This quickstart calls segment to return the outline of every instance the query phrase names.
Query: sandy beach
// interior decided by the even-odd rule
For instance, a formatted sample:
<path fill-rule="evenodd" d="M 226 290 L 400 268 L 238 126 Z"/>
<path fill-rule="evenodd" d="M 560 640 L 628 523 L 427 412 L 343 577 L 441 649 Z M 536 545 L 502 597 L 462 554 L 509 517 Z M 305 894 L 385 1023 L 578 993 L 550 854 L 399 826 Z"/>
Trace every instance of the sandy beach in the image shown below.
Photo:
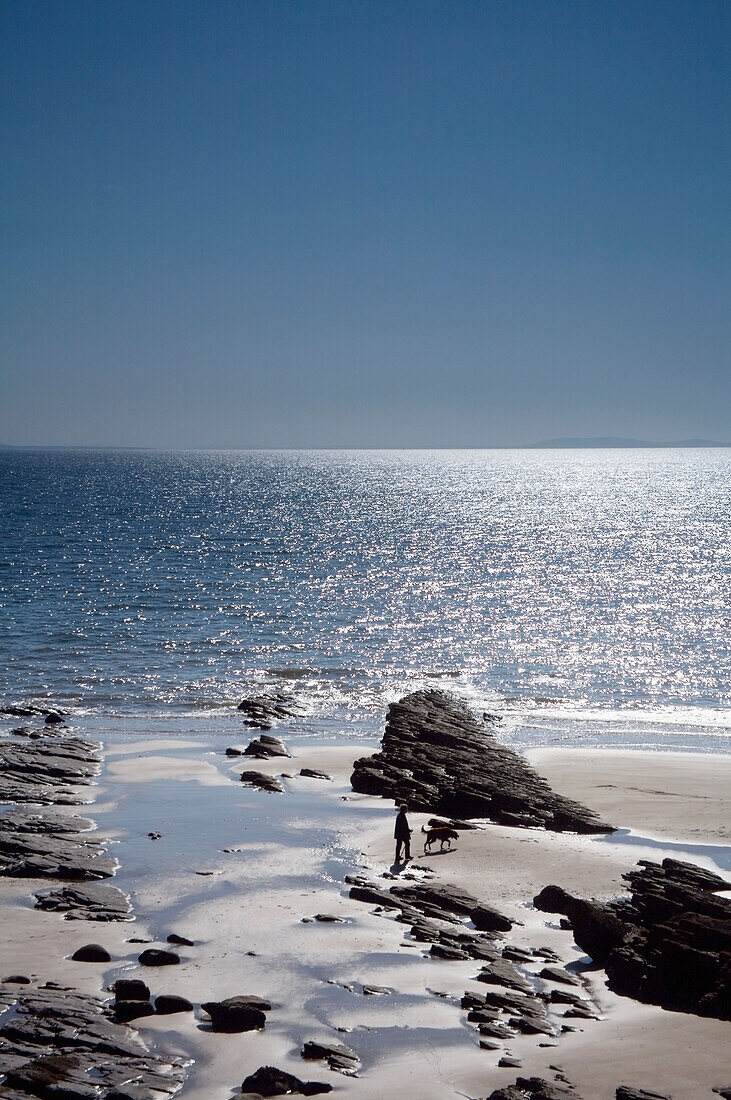
<path fill-rule="evenodd" d="M 612 1100 L 619 1084 L 665 1093 L 677 1100 L 711 1099 L 714 1088 L 731 1084 L 728 1023 L 667 1011 L 614 995 L 556 917 L 533 909 L 532 897 L 551 882 L 583 897 L 607 899 L 622 893 L 622 876 L 641 859 L 682 858 L 729 876 L 728 791 L 731 787 L 731 757 L 615 751 L 533 750 L 530 761 L 557 791 L 582 801 L 621 828 L 611 836 L 588 836 L 491 825 L 461 833 L 452 851 L 422 856 L 418 831 L 428 815 L 413 813 L 414 860 L 404 868 L 393 868 L 393 806 L 388 800 L 352 793 L 349 780 L 354 758 L 364 746 L 315 746 L 285 739 L 293 758 L 256 761 L 256 769 L 283 777 L 284 795 L 252 790 L 238 780 L 249 761 L 225 755 L 226 743 L 178 739 L 108 743 L 99 783 L 85 790 L 92 803 L 78 810 L 92 818 L 120 865 L 114 883 L 131 897 L 134 921 L 99 925 L 33 909 L 32 892 L 45 884 L 26 879 L 0 879 L 1 977 L 20 973 L 39 983 L 50 980 L 99 996 L 119 977 L 142 977 L 156 994 L 179 994 L 194 1003 L 196 1012 L 142 1019 L 133 1023 L 159 1050 L 191 1060 L 182 1094 L 188 1100 L 223 1100 L 239 1090 L 243 1079 L 261 1066 L 274 1065 L 307 1080 L 327 1081 L 336 1095 L 365 1100 L 397 1093 L 406 1098 L 484 1097 L 523 1074 L 555 1079 L 560 1071 L 585 1100 Z M 504 941 L 518 948 L 548 948 L 578 977 L 598 1019 L 571 1020 L 572 1031 L 561 1032 L 561 1006 L 551 1015 L 557 1034 L 518 1035 L 485 1050 L 459 1003 L 466 990 L 478 990 L 475 961 L 437 959 L 391 914 L 349 897 L 345 876 L 360 873 L 389 887 L 395 880 L 452 884 L 468 891 L 516 923 Z M 244 993 L 262 996 L 272 1003 L 265 1030 L 233 1035 L 213 1033 L 200 1004 Z M 302 1061 L 300 1050 L 307 1040 L 346 1044 L 359 1058 L 357 1077 L 333 1072 L 321 1062 Z M 179 949 L 180 964 L 160 969 L 139 966 L 140 939 L 162 947 L 171 932 L 194 941 Z M 72 952 L 90 941 L 105 945 L 113 962 L 94 964 L 71 961 Z M 325 771 L 332 780 L 301 777 L 302 767 Z M 525 970 L 538 988 L 541 958 Z M 520 1069 L 497 1065 L 505 1055 L 519 1061 Z M 371 985 L 387 992 L 363 993 Z"/>

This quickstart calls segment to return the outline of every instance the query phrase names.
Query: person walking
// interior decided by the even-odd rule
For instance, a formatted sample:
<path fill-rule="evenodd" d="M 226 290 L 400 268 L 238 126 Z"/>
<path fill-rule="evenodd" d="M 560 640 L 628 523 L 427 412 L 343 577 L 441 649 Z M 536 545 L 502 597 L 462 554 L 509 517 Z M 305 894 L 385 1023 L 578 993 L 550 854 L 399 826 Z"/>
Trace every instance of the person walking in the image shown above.
<path fill-rule="evenodd" d="M 410 843 L 411 831 L 407 817 L 407 804 L 401 804 L 396 818 L 395 825 L 394 836 L 396 841 L 395 862 L 399 864 L 400 860 L 402 847 L 404 848 L 404 862 L 411 860 Z"/>

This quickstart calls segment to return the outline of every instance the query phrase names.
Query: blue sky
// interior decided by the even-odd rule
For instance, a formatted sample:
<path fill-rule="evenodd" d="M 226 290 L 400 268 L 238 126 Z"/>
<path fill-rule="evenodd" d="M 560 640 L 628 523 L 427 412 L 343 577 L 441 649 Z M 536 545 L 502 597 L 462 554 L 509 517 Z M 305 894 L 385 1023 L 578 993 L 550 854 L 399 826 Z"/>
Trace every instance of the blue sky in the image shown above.
<path fill-rule="evenodd" d="M 8 2 L 0 6 L 3 98 L 0 177 L 3 247 L 1 443 L 19 444 L 149 445 L 167 447 L 492 446 L 563 436 L 626 435 L 657 440 L 692 437 L 731 440 L 731 371 L 729 367 L 729 53 L 731 4 L 720 2 L 484 2 L 369 0 L 197 0 Z"/>

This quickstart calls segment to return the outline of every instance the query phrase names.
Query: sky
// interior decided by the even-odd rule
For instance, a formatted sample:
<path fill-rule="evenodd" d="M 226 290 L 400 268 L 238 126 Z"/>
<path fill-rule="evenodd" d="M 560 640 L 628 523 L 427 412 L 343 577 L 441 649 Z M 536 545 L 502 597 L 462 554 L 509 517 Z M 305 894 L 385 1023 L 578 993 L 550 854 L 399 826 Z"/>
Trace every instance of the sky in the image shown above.
<path fill-rule="evenodd" d="M 566 436 L 629 436 L 658 441 L 696 437 L 731 441 L 731 366 L 729 362 L 729 57 L 731 6 L 726 0 L 479 0 L 6 0 L 0 7 L 0 209 L 3 249 L 0 307 L 0 444 L 184 447 L 492 447 Z"/>

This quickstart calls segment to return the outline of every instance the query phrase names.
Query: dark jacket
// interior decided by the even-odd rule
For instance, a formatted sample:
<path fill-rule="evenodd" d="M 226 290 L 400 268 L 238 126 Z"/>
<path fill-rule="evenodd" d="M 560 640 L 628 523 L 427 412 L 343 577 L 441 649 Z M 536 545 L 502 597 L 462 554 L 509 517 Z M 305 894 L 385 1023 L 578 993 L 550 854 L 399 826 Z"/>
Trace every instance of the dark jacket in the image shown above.
<path fill-rule="evenodd" d="M 398 840 L 409 840 L 411 833 L 405 811 L 400 810 L 396 818 L 394 836 Z"/>

